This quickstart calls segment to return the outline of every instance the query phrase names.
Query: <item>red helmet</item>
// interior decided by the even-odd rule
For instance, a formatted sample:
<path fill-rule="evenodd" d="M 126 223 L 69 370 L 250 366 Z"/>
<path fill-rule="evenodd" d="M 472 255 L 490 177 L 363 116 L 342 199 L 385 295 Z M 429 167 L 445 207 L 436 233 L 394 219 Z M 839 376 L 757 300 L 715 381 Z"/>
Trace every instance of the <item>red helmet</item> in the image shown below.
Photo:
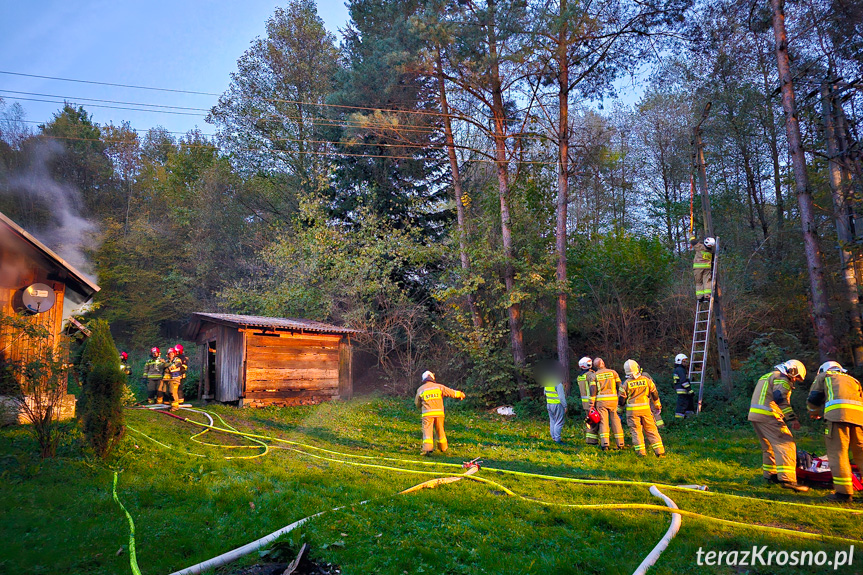
<path fill-rule="evenodd" d="M 176 349 L 173 347 L 171 347 L 168 351 L 167 353 L 170 354 L 175 354 L 176 356 L 177 352 Z"/>
<path fill-rule="evenodd" d="M 125 361 L 126 360 L 128 359 L 128 355 L 127 352 L 124 351 L 120 353 L 120 355 L 121 359 Z"/>
<path fill-rule="evenodd" d="M 153 347 L 151 350 L 150 354 L 155 357 L 156 355 L 157 357 L 160 353 L 160 349 L 157 347 Z"/>
<path fill-rule="evenodd" d="M 184 346 L 181 344 L 176 344 L 174 348 L 175 349 L 177 354 L 181 354 L 184 353 Z"/>
<path fill-rule="evenodd" d="M 595 408 L 591 408 L 588 414 L 587 419 L 590 423 L 595 424 L 599 423 L 601 419 L 599 412 Z"/>

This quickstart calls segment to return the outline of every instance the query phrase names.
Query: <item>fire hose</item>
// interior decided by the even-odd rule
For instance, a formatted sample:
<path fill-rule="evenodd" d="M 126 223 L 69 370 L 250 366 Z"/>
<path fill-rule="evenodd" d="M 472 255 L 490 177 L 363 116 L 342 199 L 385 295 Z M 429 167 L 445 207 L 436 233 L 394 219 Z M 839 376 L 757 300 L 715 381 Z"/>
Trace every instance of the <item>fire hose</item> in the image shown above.
<path fill-rule="evenodd" d="M 412 474 L 434 475 L 439 477 L 399 493 L 408 493 L 426 484 L 433 483 L 437 484 L 466 478 L 493 486 L 510 496 L 537 504 L 587 510 L 636 510 L 672 513 L 672 524 L 667 533 L 639 568 L 645 570 L 654 563 L 679 528 L 681 515 L 694 517 L 732 527 L 758 530 L 774 534 L 779 533 L 808 539 L 846 543 L 859 543 L 858 540 L 727 520 L 677 508 L 674 502 L 659 492 L 655 484 L 647 482 L 616 480 L 589 480 L 539 474 L 502 469 L 486 468 L 487 470 L 534 478 L 587 484 L 646 485 L 651 487 L 651 493 L 665 501 L 666 506 L 635 503 L 597 504 L 570 504 L 544 501 L 519 495 L 498 482 L 465 473 L 454 477 L 439 472 L 418 470 L 338 459 L 322 455 L 316 455 L 295 447 L 278 447 L 282 449 L 293 451 L 312 458 L 341 464 Z M 366 456 L 342 453 L 285 439 L 238 431 L 230 426 L 216 413 L 226 428 L 216 427 L 208 412 L 200 410 L 190 410 L 207 416 L 211 424 L 206 424 L 166 412 L 160 412 L 173 418 L 205 428 L 197 437 L 210 430 L 244 437 L 251 440 L 270 440 L 346 457 L 404 462 L 414 464 L 419 463 L 455 467 L 462 467 L 458 464 L 439 462 L 422 462 L 395 458 Z M 257 549 L 281 535 L 290 531 L 312 518 L 326 512 L 321 512 L 300 520 L 263 538 L 203 563 L 178 572 L 173 575 L 197 573 L 202 571 L 189 571 L 207 563 L 211 569 L 210 561 L 223 558 L 224 564 Z M 723 495 L 762 502 L 770 501 L 756 498 L 700 491 L 694 492 L 714 495 Z M 133 431 L 144 436 L 165 448 L 175 449 L 150 437 L 138 430 L 127 426 Z M 691 491 L 691 486 L 662 485 L 666 488 Z M 134 529 L 131 517 L 116 497 L 116 476 L 114 498 L 127 514 L 133 533 Z M 130 563 L 134 557 L 134 538 L 130 536 Z M 137 564 L 133 562 L 132 568 L 134 575 L 140 575 Z M 848 511 L 852 510 L 822 506 L 826 509 Z M 209 444 L 204 444 L 222 447 L 240 447 Z M 823 507 L 797 504 L 806 507 Z M 645 572 L 636 570 L 636 574 Z"/>

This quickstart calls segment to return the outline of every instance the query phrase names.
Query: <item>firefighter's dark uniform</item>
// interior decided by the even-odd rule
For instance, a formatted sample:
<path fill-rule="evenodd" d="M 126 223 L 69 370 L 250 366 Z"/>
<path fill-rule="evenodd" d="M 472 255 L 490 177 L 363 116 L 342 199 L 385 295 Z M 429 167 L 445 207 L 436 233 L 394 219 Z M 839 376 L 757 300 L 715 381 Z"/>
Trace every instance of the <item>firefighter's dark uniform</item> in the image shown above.
<path fill-rule="evenodd" d="M 171 406 L 172 410 L 176 409 L 180 406 L 179 391 L 179 387 L 181 383 L 183 366 L 179 357 L 175 356 L 174 358 L 169 360 L 165 365 L 163 375 L 163 379 L 167 388 L 167 392 L 171 397 Z"/>
<path fill-rule="evenodd" d="M 621 381 L 618 373 L 614 369 L 602 368 L 595 373 L 595 385 L 591 386 L 590 407 L 595 408 L 599 413 L 601 418 L 599 424 L 599 436 L 601 448 L 608 448 L 612 438 L 615 446 L 619 449 L 624 447 L 624 436 L 622 426 L 617 412 L 618 402 L 618 385 Z"/>
<path fill-rule="evenodd" d="M 146 380 L 148 395 L 148 402 L 153 404 L 154 398 L 157 403 L 163 404 L 165 388 L 163 381 L 165 361 L 161 357 L 157 358 L 152 358 L 145 363 L 142 377 Z"/>
<path fill-rule="evenodd" d="M 423 438 L 422 453 L 429 453 L 434 451 L 434 434 L 436 431 L 438 438 L 438 446 L 442 452 L 446 452 L 448 448 L 448 443 L 444 429 L 444 397 L 459 397 L 459 392 L 434 381 L 428 381 L 418 388 L 415 398 L 415 405 L 422 409 L 422 426 Z"/>
<path fill-rule="evenodd" d="M 706 248 L 702 240 L 692 247 L 695 253 L 693 265 L 693 270 L 696 286 L 695 290 L 697 299 L 708 298 L 712 295 L 712 276 L 713 254 L 710 248 Z"/>
<path fill-rule="evenodd" d="M 682 365 L 675 365 L 673 373 L 673 386 L 675 390 L 677 398 L 675 413 L 675 419 L 682 419 L 695 413 L 694 398 L 694 392 L 691 387 L 687 369 Z"/>
<path fill-rule="evenodd" d="M 567 406 L 563 384 L 561 382 L 553 380 L 548 380 L 544 382 L 544 391 L 550 423 L 550 434 L 554 442 L 561 442 L 565 418 L 565 414 Z"/>
<path fill-rule="evenodd" d="M 585 418 L 590 410 L 591 406 L 591 387 L 595 388 L 595 372 L 591 369 L 585 369 L 577 377 L 577 383 L 579 390 L 581 402 L 581 406 L 584 412 Z M 587 445 L 597 445 L 599 441 L 599 423 L 593 423 L 585 419 L 585 437 Z"/>
<path fill-rule="evenodd" d="M 763 460 L 762 468 L 764 477 L 769 480 L 775 474 L 780 482 L 796 483 L 796 443 L 786 423 L 797 419 L 789 402 L 794 385 L 792 381 L 778 370 L 774 370 L 759 378 L 752 396 L 748 419 L 752 423 L 761 445 Z"/>
<path fill-rule="evenodd" d="M 665 450 L 652 413 L 652 409 L 661 410 L 661 405 L 657 389 L 653 380 L 647 373 L 643 372 L 638 377 L 626 379 L 620 387 L 618 398 L 620 407 L 625 405 L 626 410 L 627 424 L 631 433 L 634 451 L 640 455 L 647 455 L 644 440 L 645 435 L 650 447 L 658 457 L 663 455 Z"/>
<path fill-rule="evenodd" d="M 808 407 L 813 414 L 822 415 L 826 421 L 825 438 L 830 468 L 836 493 L 853 496 L 852 472 L 848 454 L 850 448 L 855 462 L 858 466 L 863 465 L 863 389 L 860 382 L 851 376 L 839 371 L 828 371 L 818 375 L 810 388 L 808 399 Z"/>

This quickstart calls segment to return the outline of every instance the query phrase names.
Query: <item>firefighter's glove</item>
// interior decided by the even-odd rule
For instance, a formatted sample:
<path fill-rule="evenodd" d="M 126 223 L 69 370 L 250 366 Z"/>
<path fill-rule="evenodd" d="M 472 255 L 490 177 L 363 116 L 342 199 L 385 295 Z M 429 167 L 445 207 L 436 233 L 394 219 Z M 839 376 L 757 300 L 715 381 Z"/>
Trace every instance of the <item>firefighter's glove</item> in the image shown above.
<path fill-rule="evenodd" d="M 456 393 L 456 398 L 460 400 L 466 399 L 465 398 L 466 396 L 464 392 L 460 391 L 459 391 L 457 392 Z"/>

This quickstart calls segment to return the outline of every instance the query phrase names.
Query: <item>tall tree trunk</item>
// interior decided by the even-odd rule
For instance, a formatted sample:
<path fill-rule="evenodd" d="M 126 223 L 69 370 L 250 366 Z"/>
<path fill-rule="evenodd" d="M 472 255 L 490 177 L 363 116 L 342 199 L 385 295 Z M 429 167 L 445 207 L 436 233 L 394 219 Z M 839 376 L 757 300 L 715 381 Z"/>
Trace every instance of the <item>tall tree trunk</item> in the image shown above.
<path fill-rule="evenodd" d="M 569 134 L 568 111 L 569 86 L 568 29 L 564 18 L 559 33 L 557 47 L 557 61 L 559 73 L 559 87 L 558 150 L 559 154 L 556 235 L 557 264 L 556 269 L 557 293 L 556 327 L 557 335 L 557 353 L 564 379 L 563 384 L 568 394 L 570 387 L 570 367 L 567 306 L 567 229 L 569 194 L 568 190 L 569 174 Z M 566 13 L 567 0 L 560 0 L 560 12 L 562 16 Z"/>
<path fill-rule="evenodd" d="M 825 139 L 827 144 L 829 176 L 836 230 L 838 238 L 842 276 L 845 285 L 850 327 L 850 343 L 855 367 L 863 364 L 863 321 L 861 321 L 858 290 L 854 264 L 854 257 L 849 248 L 854 240 L 852 233 L 846 183 L 841 158 L 842 152 L 837 135 L 833 96 L 831 87 L 827 82 L 821 85 L 821 93 Z"/>
<path fill-rule="evenodd" d="M 493 124 L 493 134 L 500 206 L 502 241 L 505 261 L 504 280 L 506 291 L 509 298 L 508 309 L 512 350 L 517 376 L 519 398 L 524 399 L 528 396 L 522 375 L 522 371 L 526 364 L 526 357 L 522 327 L 522 317 L 521 306 L 515 297 L 514 250 L 511 229 L 511 220 L 509 206 L 508 170 L 506 120 L 501 79 L 499 70 L 496 34 L 492 21 L 488 28 L 489 54 L 491 63 L 490 76 L 492 99 L 491 109 Z M 493 3 L 489 1 L 489 6 L 493 8 Z M 493 13 L 489 19 L 495 18 Z"/>
<path fill-rule="evenodd" d="M 781 232 L 784 228 L 785 213 L 781 182 L 782 178 L 781 173 L 778 140 L 774 112 L 771 100 L 771 94 L 773 90 L 763 51 L 759 48 L 758 53 L 759 64 L 762 70 L 764 85 L 764 91 L 765 121 L 773 171 L 773 179 L 777 218 L 778 241 L 777 250 L 781 247 Z"/>
<path fill-rule="evenodd" d="M 828 300 L 823 266 L 816 233 L 813 200 L 811 195 L 806 167 L 806 161 L 797 114 L 788 51 L 784 9 L 784 0 L 771 0 L 772 16 L 782 103 L 786 118 L 786 130 L 790 156 L 792 161 L 796 191 L 800 213 L 805 253 L 809 272 L 813 319 L 821 360 L 825 361 L 834 357 L 837 351 L 832 328 L 832 318 Z"/>
<path fill-rule="evenodd" d="M 439 49 L 436 54 L 436 62 L 439 87 L 439 96 L 441 105 L 447 150 L 452 174 L 454 193 L 456 201 L 458 236 L 461 267 L 466 279 L 470 277 L 470 261 L 467 249 L 467 226 L 465 208 L 460 171 L 456 154 L 450 114 L 446 90 L 446 84 L 443 72 L 443 64 Z M 482 318 L 478 307 L 476 293 L 471 289 L 468 294 L 468 301 L 474 328 L 478 332 L 482 326 Z"/>

